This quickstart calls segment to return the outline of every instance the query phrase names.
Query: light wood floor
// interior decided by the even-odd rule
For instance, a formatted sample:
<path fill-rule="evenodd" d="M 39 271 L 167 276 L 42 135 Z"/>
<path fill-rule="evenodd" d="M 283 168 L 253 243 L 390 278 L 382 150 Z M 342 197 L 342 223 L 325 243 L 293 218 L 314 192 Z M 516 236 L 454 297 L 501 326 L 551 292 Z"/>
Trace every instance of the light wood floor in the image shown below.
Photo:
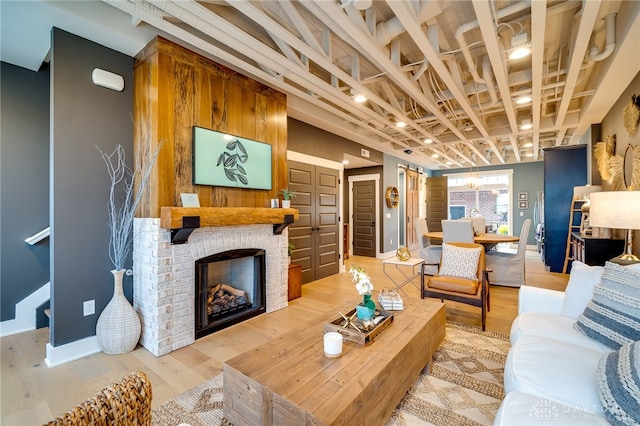
<path fill-rule="evenodd" d="M 30 425 L 41 424 L 66 411 L 131 371 L 142 370 L 149 376 L 153 387 L 153 403 L 154 407 L 220 373 L 224 361 L 290 330 L 306 327 L 320 327 L 317 317 L 352 299 L 356 304 L 360 299 L 347 272 L 303 285 L 302 297 L 291 302 L 287 308 L 255 318 L 198 340 L 194 344 L 158 358 L 140 346 L 131 353 L 122 355 L 106 355 L 102 353 L 49 369 L 44 363 L 45 345 L 48 341 L 48 328 L 0 338 L 1 360 L 0 425 Z M 517 312 L 517 289 L 491 286 L 491 310 L 487 318 L 487 329 L 508 332 Z M 539 254 L 534 251 L 527 253 L 527 281 L 530 285 L 564 291 L 569 276 L 546 272 Z M 376 292 L 391 284 L 383 273 L 380 259 L 353 256 L 345 261 L 347 271 L 351 264 L 363 266 L 372 279 Z M 480 326 L 480 309 L 452 302 L 447 302 L 447 320 Z M 419 297 L 419 290 L 410 284 L 405 287 L 410 297 Z"/>

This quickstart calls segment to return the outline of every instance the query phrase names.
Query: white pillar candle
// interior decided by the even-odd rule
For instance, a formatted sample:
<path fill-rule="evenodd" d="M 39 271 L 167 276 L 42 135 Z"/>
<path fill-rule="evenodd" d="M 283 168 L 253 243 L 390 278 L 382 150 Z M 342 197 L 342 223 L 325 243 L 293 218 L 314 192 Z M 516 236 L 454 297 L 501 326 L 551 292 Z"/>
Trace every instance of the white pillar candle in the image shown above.
<path fill-rule="evenodd" d="M 342 346 L 343 338 L 341 334 L 337 332 L 329 332 L 324 334 L 324 356 L 328 358 L 334 358 L 338 357 L 342 355 Z"/>

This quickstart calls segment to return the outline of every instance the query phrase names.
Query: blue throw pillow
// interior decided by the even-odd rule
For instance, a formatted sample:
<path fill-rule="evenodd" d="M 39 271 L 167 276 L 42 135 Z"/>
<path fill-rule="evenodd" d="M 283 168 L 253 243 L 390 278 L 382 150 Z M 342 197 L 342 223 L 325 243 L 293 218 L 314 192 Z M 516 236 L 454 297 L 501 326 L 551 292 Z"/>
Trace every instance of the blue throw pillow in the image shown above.
<path fill-rule="evenodd" d="M 623 345 L 619 351 L 608 353 L 601 358 L 598 369 L 598 393 L 604 409 L 604 415 L 612 425 L 636 425 L 640 423 L 640 342 L 634 342 Z"/>
<path fill-rule="evenodd" d="M 592 298 L 574 325 L 576 329 L 591 338 L 615 350 L 619 349 L 623 344 L 640 340 L 640 273 L 634 271 L 617 264 L 606 262 L 600 284 L 595 286 Z"/>

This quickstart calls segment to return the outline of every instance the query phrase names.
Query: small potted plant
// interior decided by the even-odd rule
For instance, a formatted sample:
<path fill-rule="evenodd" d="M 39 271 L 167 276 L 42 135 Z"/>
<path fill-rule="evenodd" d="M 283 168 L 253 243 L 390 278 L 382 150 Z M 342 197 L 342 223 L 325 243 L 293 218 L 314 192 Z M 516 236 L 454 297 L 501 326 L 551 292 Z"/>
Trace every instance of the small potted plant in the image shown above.
<path fill-rule="evenodd" d="M 290 208 L 291 204 L 291 198 L 295 198 L 296 194 L 294 191 L 287 189 L 289 188 L 285 188 L 281 190 L 283 197 L 282 207 L 285 208 Z"/>
<path fill-rule="evenodd" d="M 288 259 L 289 265 L 291 262 L 291 257 L 292 253 L 295 248 L 295 245 L 289 241 L 288 244 Z"/>

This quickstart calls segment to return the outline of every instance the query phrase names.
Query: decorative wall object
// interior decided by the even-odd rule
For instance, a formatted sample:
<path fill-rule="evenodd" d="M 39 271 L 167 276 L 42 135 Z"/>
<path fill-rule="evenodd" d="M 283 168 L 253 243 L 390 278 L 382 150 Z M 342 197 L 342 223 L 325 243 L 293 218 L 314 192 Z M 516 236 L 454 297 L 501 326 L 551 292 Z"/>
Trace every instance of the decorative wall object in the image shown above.
<path fill-rule="evenodd" d="M 605 141 L 603 142 L 596 143 L 594 147 L 594 154 L 598 169 L 599 172 L 603 180 L 609 181 L 611 179 L 611 175 L 609 171 L 609 161 L 611 157 L 615 155 L 616 145 L 616 135 L 608 135 Z"/>
<path fill-rule="evenodd" d="M 625 107 L 623 111 L 623 123 L 628 132 L 632 136 L 636 133 L 638 125 L 640 121 L 640 97 L 633 94 L 629 103 Z"/>

